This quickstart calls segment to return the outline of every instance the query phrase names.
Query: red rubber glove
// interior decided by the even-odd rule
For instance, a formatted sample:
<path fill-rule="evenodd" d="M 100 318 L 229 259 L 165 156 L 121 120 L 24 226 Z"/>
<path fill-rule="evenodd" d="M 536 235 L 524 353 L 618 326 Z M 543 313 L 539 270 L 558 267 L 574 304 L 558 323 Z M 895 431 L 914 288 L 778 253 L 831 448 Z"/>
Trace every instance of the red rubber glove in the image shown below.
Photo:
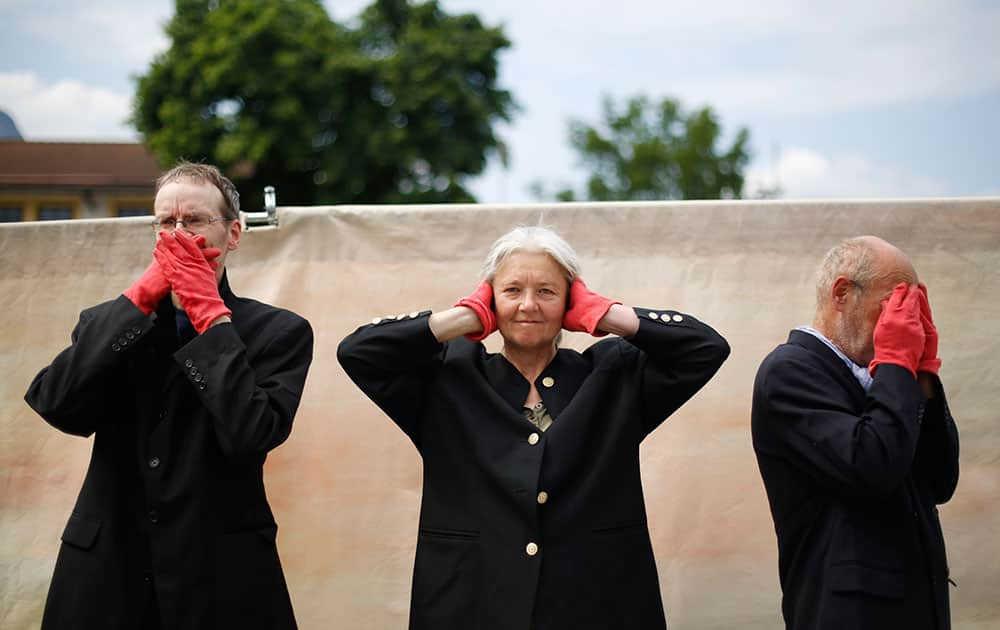
<path fill-rule="evenodd" d="M 569 307 L 565 313 L 562 325 L 565 330 L 580 332 L 586 332 L 596 337 L 606 336 L 607 332 L 597 330 L 597 325 L 609 311 L 612 305 L 622 303 L 602 296 L 588 289 L 581 278 L 577 277 L 570 287 L 570 294 Z"/>
<path fill-rule="evenodd" d="M 925 345 L 917 368 L 917 372 L 928 372 L 937 376 L 942 363 L 938 355 L 938 333 L 933 322 L 926 286 L 922 283 L 918 284 L 919 296 L 920 317 L 925 335 Z"/>
<path fill-rule="evenodd" d="M 147 316 L 155 310 L 160 302 L 170 290 L 170 285 L 155 258 L 141 277 L 130 287 L 123 294 Z M 202 253 L 205 258 L 214 269 L 218 264 L 213 260 L 222 253 L 218 248 L 204 248 L 205 237 L 197 234 L 195 241 L 199 248 L 203 248 Z"/>
<path fill-rule="evenodd" d="M 224 303 L 219 293 L 215 272 L 198 247 L 195 239 L 186 235 L 179 230 L 172 233 L 162 232 L 153 254 L 196 331 L 201 334 L 219 317 L 231 315 L 231 311 Z"/>
<path fill-rule="evenodd" d="M 473 341 L 480 341 L 484 339 L 497 329 L 496 315 L 492 308 L 493 292 L 491 284 L 483 279 L 472 294 L 458 301 L 454 306 L 463 306 L 473 309 L 484 329 L 479 333 L 469 333 L 464 336 Z"/>
<path fill-rule="evenodd" d="M 874 376 L 876 368 L 881 364 L 888 362 L 908 369 L 916 379 L 916 370 L 924 351 L 926 337 L 920 316 L 919 289 L 904 283 L 899 283 L 885 303 L 873 333 L 874 358 L 869 365 L 869 370 Z"/>

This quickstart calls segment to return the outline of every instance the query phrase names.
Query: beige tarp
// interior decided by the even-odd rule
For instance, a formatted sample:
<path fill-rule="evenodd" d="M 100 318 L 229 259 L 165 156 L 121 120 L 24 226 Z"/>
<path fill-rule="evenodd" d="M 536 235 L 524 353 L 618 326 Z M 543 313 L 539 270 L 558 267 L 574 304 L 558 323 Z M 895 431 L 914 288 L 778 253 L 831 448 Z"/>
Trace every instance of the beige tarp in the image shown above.
<path fill-rule="evenodd" d="M 842 238 L 867 232 L 885 237 L 909 253 L 928 288 L 941 336 L 942 375 L 962 437 L 961 479 L 954 499 L 940 510 L 951 563 L 954 628 L 1000 628 L 1000 511 L 1000 416 L 995 399 L 1000 372 L 1000 198 L 974 200 L 863 202 L 720 202 L 536 206 L 338 207 L 281 209 L 279 230 L 248 232 L 229 266 L 234 292 L 295 310 L 310 320 L 316 333 L 315 358 L 291 438 L 266 463 L 266 484 L 279 525 L 279 546 L 299 623 L 303 629 L 405 627 L 419 503 L 421 462 L 408 440 L 348 380 L 334 358 L 340 338 L 373 317 L 447 307 L 474 288 L 481 260 L 492 240 L 515 224 L 545 222 L 556 227 L 578 249 L 588 285 L 627 304 L 680 309 L 709 322 L 728 338 L 734 353 L 714 380 L 645 442 L 642 453 L 644 487 L 668 622 L 680 629 L 780 627 L 775 538 L 750 442 L 749 409 L 752 379 L 759 361 L 797 325 L 812 322 L 814 268 L 826 249 Z M 0 355 L 0 628 L 37 627 L 61 534 L 84 475 L 91 443 L 50 428 L 21 401 L 33 375 L 65 346 L 81 308 L 117 296 L 147 265 L 154 235 L 144 219 L 117 219 L 0 226 L 0 299 L 4 318 Z M 566 345 L 583 348 L 591 338 L 571 333 Z"/>

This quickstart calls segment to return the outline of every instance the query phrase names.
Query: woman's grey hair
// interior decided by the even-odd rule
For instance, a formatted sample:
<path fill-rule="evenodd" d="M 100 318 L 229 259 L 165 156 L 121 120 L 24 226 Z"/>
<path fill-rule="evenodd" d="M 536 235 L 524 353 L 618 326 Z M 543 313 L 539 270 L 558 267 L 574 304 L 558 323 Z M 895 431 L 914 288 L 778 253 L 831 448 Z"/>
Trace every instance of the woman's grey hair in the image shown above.
<path fill-rule="evenodd" d="M 540 226 L 519 226 L 500 237 L 493 244 L 483 264 L 481 278 L 491 283 L 503 261 L 515 252 L 543 252 L 549 255 L 562 269 L 567 280 L 571 284 L 580 274 L 580 263 L 575 250 L 551 228 Z"/>
<path fill-rule="evenodd" d="M 857 287 L 863 289 L 871 285 L 876 275 L 876 253 L 871 237 L 861 236 L 848 239 L 831 248 L 825 256 L 816 274 L 816 294 L 817 306 L 824 304 L 829 298 L 832 287 L 838 276 L 843 276 L 853 281 Z"/>

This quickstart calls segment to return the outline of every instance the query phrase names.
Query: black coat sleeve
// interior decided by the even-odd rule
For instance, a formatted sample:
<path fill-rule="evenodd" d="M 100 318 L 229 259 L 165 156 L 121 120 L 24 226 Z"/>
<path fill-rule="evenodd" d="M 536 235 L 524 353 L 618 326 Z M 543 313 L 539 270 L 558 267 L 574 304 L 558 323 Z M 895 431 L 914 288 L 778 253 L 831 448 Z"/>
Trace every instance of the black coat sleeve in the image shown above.
<path fill-rule="evenodd" d="M 644 434 L 649 434 L 707 383 L 715 374 L 729 355 L 730 347 L 724 338 L 712 328 L 689 315 L 672 311 L 654 311 L 636 308 L 640 323 L 638 332 L 624 343 L 638 349 L 638 365 L 641 375 L 642 419 Z"/>
<path fill-rule="evenodd" d="M 123 295 L 117 299 L 82 311 L 71 336 L 71 345 L 58 354 L 49 366 L 42 369 L 32 381 L 25 396 L 26 402 L 49 423 L 64 432 L 85 437 L 93 434 L 106 419 L 115 416 L 109 411 L 121 397 L 122 374 L 127 365 L 129 355 L 153 326 L 152 320 Z"/>
<path fill-rule="evenodd" d="M 437 341 L 429 327 L 429 310 L 414 317 L 407 316 L 400 319 L 387 319 L 360 327 L 340 342 L 337 353 L 338 361 L 354 383 L 396 423 L 419 449 L 420 445 L 420 419 L 423 413 L 427 390 L 435 377 L 443 360 L 446 345 Z"/>
<path fill-rule="evenodd" d="M 831 492 L 850 497 L 871 497 L 886 496 L 896 490 L 911 469 L 918 442 L 924 399 L 918 383 L 906 369 L 887 363 L 877 371 L 860 414 L 853 408 L 840 383 L 804 350 L 791 346 L 782 346 L 766 359 L 758 373 L 754 389 L 754 445 L 760 454 L 783 458 Z"/>
<path fill-rule="evenodd" d="M 956 489 L 959 475 L 959 440 L 957 427 L 951 415 L 942 385 L 938 378 L 934 377 L 935 396 L 927 401 L 925 408 L 912 468 L 914 479 L 929 490 L 934 502 L 940 504 L 948 502 Z"/>
<path fill-rule="evenodd" d="M 222 452 L 228 456 L 235 456 L 265 453 L 284 442 L 290 434 L 294 417 L 302 395 L 307 374 L 312 359 L 313 339 L 312 330 L 307 320 L 283 310 L 272 327 L 266 329 L 267 338 L 259 350 L 249 357 L 247 346 L 237 333 L 235 325 L 228 323 L 211 327 L 178 350 L 174 357 L 213 419 L 215 431 Z"/>

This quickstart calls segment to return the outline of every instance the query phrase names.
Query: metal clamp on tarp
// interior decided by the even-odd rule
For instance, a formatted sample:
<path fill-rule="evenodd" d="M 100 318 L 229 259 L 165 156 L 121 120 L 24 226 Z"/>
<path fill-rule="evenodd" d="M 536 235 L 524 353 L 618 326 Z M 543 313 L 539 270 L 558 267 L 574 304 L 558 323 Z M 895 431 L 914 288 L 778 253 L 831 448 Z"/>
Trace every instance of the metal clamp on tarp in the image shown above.
<path fill-rule="evenodd" d="M 264 189 L 264 210 L 256 212 L 248 212 L 240 211 L 240 219 L 244 230 L 278 229 L 278 218 L 276 208 L 276 194 L 274 186 L 266 186 Z"/>

